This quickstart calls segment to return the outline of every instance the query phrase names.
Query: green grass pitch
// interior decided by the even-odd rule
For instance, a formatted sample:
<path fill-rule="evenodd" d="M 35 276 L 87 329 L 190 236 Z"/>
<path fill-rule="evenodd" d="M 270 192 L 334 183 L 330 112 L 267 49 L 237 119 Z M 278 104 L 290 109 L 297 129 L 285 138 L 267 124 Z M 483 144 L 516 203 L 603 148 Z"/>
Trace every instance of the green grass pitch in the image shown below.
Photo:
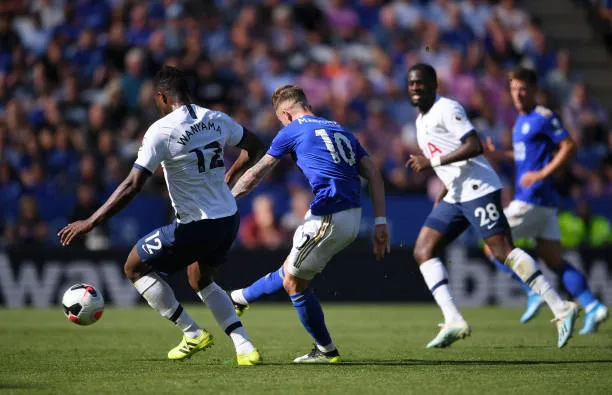
<path fill-rule="evenodd" d="M 229 340 L 215 324 L 209 311 L 201 305 L 185 306 L 199 322 L 216 336 L 216 345 L 184 362 L 166 361 L 166 352 L 180 341 L 180 331 L 149 308 L 121 309 L 107 308 L 100 322 L 88 327 L 79 327 L 66 320 L 60 308 L 44 310 L 29 309 L 13 310 L 0 309 L 0 394 L 219 394 L 406 394 L 497 393 L 550 394 L 612 394 L 612 323 L 606 323 L 596 335 L 574 336 L 564 350 L 556 349 L 556 330 L 549 320 L 550 312 L 543 310 L 534 321 L 526 325 L 518 323 L 521 310 L 495 308 L 463 309 L 464 315 L 473 326 L 472 336 L 444 350 L 427 350 L 424 346 L 436 334 L 441 315 L 435 305 L 324 305 L 328 326 L 344 360 L 341 366 L 306 366 L 289 364 L 293 358 L 309 351 L 311 344 L 292 307 L 288 304 L 254 304 L 243 318 L 246 328 L 265 359 L 265 365 L 252 367 L 229 366 L 223 363 L 233 356 L 233 348 Z M 582 315 L 577 326 L 582 327 Z"/>

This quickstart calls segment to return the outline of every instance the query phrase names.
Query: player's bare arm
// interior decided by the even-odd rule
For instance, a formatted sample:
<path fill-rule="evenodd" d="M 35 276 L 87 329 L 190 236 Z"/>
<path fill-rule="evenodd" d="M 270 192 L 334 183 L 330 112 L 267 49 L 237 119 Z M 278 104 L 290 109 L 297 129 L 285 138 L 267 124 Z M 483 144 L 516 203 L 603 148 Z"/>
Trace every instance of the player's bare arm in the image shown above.
<path fill-rule="evenodd" d="M 493 154 L 499 159 L 507 159 L 514 160 L 514 150 L 498 150 L 490 136 L 485 139 L 483 147 L 485 155 L 489 155 Z"/>
<path fill-rule="evenodd" d="M 435 199 L 433 207 L 435 208 L 446 195 L 448 192 L 448 190 L 445 185 L 443 185 L 441 190 Z"/>
<path fill-rule="evenodd" d="M 244 128 L 243 133 L 243 137 L 241 141 L 237 146 L 241 151 L 239 156 L 226 174 L 225 181 L 231 189 L 236 183 L 246 170 L 250 168 L 260 160 L 265 153 L 265 147 L 263 143 L 255 134 Z"/>
<path fill-rule="evenodd" d="M 236 182 L 232 189 L 232 193 L 235 199 L 239 199 L 247 194 L 256 187 L 271 170 L 275 167 L 279 160 L 273 156 L 266 154 L 252 167 L 247 170 Z"/>
<path fill-rule="evenodd" d="M 368 180 L 369 193 L 372 201 L 375 217 L 385 217 L 385 201 L 384 184 L 380 173 L 370 158 L 366 156 L 359 161 L 359 174 Z M 374 244 L 374 253 L 377 260 L 383 259 L 385 253 L 390 254 L 390 240 L 386 224 L 375 225 Z"/>
<path fill-rule="evenodd" d="M 545 167 L 537 171 L 528 172 L 524 174 L 520 181 L 521 186 L 528 187 L 539 181 L 543 180 L 547 178 L 559 169 L 568 163 L 575 153 L 577 148 L 573 140 L 569 137 L 560 142 L 558 148 L 558 152 Z"/>
<path fill-rule="evenodd" d="M 103 205 L 87 219 L 77 221 L 69 224 L 59 231 L 60 243 L 64 246 L 69 245 L 74 238 L 90 231 L 96 226 L 103 223 L 126 206 L 136 195 L 142 188 L 149 175 L 146 171 L 134 167 L 126 178 L 116 189 Z"/>
<path fill-rule="evenodd" d="M 483 153 L 483 146 L 476 132 L 472 131 L 470 135 L 464 140 L 459 148 L 448 154 L 440 157 L 440 161 L 439 165 L 445 165 L 456 162 L 461 161 L 475 157 Z M 406 162 L 405 167 L 409 166 L 417 173 L 432 167 L 431 161 L 423 156 L 421 155 L 411 155 L 409 160 Z"/>

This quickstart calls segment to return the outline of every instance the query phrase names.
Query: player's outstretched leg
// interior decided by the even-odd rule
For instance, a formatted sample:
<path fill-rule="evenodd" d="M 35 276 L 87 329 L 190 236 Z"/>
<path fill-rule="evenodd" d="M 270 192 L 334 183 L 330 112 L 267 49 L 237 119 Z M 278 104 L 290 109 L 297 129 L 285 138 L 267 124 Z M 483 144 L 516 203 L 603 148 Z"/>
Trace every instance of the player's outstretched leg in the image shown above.
<path fill-rule="evenodd" d="M 339 353 L 331 339 L 331 337 L 325 324 L 323 310 L 316 296 L 308 286 L 309 280 L 300 279 L 288 273 L 284 276 L 283 286 L 289 295 L 301 322 L 304 327 L 314 340 L 314 346 L 311 352 L 295 359 L 293 363 L 340 363 L 341 359 Z"/>
<path fill-rule="evenodd" d="M 171 287 L 157 273 L 153 272 L 149 266 L 140 261 L 140 259 L 133 248 L 124 267 L 126 275 L 133 283 L 135 287 L 152 308 L 156 310 L 164 317 L 170 320 L 183 331 L 184 335 L 180 344 L 168 352 L 168 358 L 177 360 L 189 358 L 195 353 L 208 348 L 213 345 L 213 338 L 211 334 L 199 326 L 177 300 Z"/>
<path fill-rule="evenodd" d="M 572 335 L 576 319 L 578 315 L 578 307 L 575 303 L 562 300 L 559 295 L 549 282 L 538 269 L 535 262 L 531 256 L 521 249 L 513 247 L 510 237 L 502 233 L 486 238 L 485 242 L 489 247 L 496 258 L 500 260 L 503 259 L 505 264 L 509 267 L 528 285 L 543 298 L 552 311 L 555 317 L 553 320 L 558 330 L 558 347 L 561 348 L 565 346 Z"/>
<path fill-rule="evenodd" d="M 281 265 L 281 268 L 262 277 L 247 287 L 229 292 L 229 294 L 235 309 L 238 316 L 242 316 L 245 310 L 248 309 L 250 304 L 264 295 L 268 295 L 273 294 L 283 289 L 284 268 Z"/>
<path fill-rule="evenodd" d="M 487 255 L 497 268 L 502 271 L 511 275 L 514 280 L 518 282 L 525 293 L 527 297 L 527 305 L 525 311 L 520 319 L 520 323 L 526 323 L 535 317 L 544 301 L 543 299 L 524 282 L 520 278 L 513 270 L 498 260 L 489 252 Z"/>
<path fill-rule="evenodd" d="M 583 327 L 579 333 L 584 334 L 593 333 L 597 331 L 599 325 L 606 320 L 608 314 L 606 306 L 601 303 L 593 294 L 589 288 L 586 277 L 575 267 L 571 264 L 563 259 L 561 253 L 561 243 L 557 240 L 553 240 L 537 238 L 537 250 L 538 254 L 549 268 L 553 270 L 559 277 L 565 288 L 568 292 L 582 307 L 586 313 Z"/>
<path fill-rule="evenodd" d="M 572 265 L 566 261 L 562 261 L 560 265 L 553 269 L 560 277 L 564 286 L 570 295 L 575 298 L 584 309 L 586 313 L 583 328 L 578 332 L 582 335 L 596 332 L 598 327 L 608 316 L 607 309 L 593 294 L 590 290 L 585 276 Z"/>
<path fill-rule="evenodd" d="M 448 274 L 446 269 L 440 259 L 434 256 L 436 248 L 441 246 L 443 242 L 441 233 L 425 225 L 419 234 L 414 250 L 414 257 L 418 264 L 421 272 L 426 283 L 436 302 L 442 311 L 444 318 L 444 323 L 439 325 L 441 329 L 436 337 L 426 345 L 427 348 L 441 348 L 448 347 L 457 340 L 465 338 L 471 334 L 471 326 L 465 321 L 455 303 L 448 284 Z"/>
<path fill-rule="evenodd" d="M 254 347 L 234 309 L 234 307 L 227 293 L 212 280 L 212 274 L 215 269 L 202 264 L 194 263 L 188 267 L 188 279 L 191 286 L 197 293 L 200 298 L 207 306 L 212 313 L 217 323 L 221 327 L 234 343 L 236 354 L 236 361 L 238 365 L 253 365 L 260 364 L 262 360 L 258 350 Z"/>

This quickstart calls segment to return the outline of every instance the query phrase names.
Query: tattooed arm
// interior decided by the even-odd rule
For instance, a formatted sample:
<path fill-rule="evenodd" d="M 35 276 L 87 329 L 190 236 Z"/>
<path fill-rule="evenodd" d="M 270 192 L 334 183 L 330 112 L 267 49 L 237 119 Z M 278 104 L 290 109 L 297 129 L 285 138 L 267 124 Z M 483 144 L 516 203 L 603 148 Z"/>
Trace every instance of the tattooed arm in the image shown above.
<path fill-rule="evenodd" d="M 247 194 L 259 184 L 265 176 L 267 174 L 274 168 L 279 161 L 279 159 L 273 156 L 266 154 L 259 162 L 245 172 L 237 181 L 232 189 L 232 193 L 235 198 L 239 199 Z"/>

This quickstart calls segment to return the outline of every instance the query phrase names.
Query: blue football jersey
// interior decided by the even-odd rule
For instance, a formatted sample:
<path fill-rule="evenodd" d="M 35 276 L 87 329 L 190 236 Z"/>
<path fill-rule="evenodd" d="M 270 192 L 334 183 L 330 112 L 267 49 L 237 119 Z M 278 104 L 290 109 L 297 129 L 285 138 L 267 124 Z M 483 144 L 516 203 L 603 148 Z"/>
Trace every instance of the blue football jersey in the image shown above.
<path fill-rule="evenodd" d="M 557 206 L 557 194 L 552 179 L 548 178 L 535 183 L 527 188 L 521 187 L 520 180 L 525 173 L 542 169 L 549 163 L 558 144 L 569 136 L 557 115 L 547 108 L 542 106 L 536 106 L 531 112 L 519 116 L 515 123 L 513 131 L 513 146 L 516 169 L 515 199 L 536 205 L 545 206 Z"/>
<path fill-rule="evenodd" d="M 310 205 L 311 212 L 315 215 L 325 215 L 360 206 L 360 192 L 361 188 L 358 170 L 358 162 L 367 154 L 355 137 L 346 131 L 336 122 L 313 116 L 305 116 L 295 120 L 281 130 L 273 140 L 267 154 L 279 158 L 290 154 L 309 181 L 313 192 L 314 198 Z"/>

